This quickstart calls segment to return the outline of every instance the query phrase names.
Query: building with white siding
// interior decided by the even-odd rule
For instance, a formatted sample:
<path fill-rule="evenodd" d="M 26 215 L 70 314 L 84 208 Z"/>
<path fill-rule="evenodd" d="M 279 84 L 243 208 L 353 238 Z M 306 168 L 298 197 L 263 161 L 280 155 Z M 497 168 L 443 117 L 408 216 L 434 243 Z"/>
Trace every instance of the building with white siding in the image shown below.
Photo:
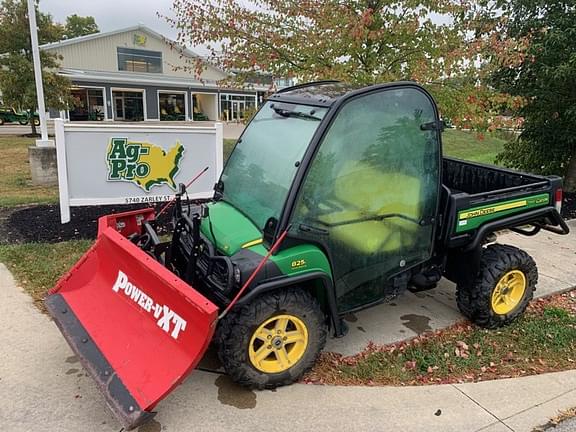
<path fill-rule="evenodd" d="M 243 88 L 220 88 L 217 83 L 227 77 L 227 73 L 211 65 L 189 50 L 181 48 L 172 41 L 143 25 L 132 27 L 110 32 L 94 34 L 43 45 L 41 49 L 62 56 L 60 74 L 69 78 L 73 84 L 72 93 L 75 103 L 68 112 L 50 112 L 52 118 L 63 116 L 72 120 L 163 121 L 240 120 L 245 112 L 258 106 L 270 85 L 258 84 Z M 196 61 L 202 61 L 202 71 L 197 80 L 192 70 Z"/>

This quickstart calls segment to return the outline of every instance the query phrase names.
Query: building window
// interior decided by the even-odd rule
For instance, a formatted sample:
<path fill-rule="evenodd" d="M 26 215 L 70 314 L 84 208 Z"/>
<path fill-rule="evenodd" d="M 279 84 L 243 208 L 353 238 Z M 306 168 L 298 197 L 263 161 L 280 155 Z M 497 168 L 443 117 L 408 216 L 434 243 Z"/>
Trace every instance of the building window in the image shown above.
<path fill-rule="evenodd" d="M 220 97 L 220 109 L 222 120 L 227 121 L 240 121 L 252 114 L 256 108 L 256 95 L 243 95 L 221 94 Z"/>
<path fill-rule="evenodd" d="M 159 95 L 159 103 L 160 121 L 186 121 L 186 108 L 185 99 L 186 95 L 182 93 L 165 93 L 161 92 Z"/>
<path fill-rule="evenodd" d="M 104 120 L 105 116 L 104 111 L 105 110 L 103 89 L 83 88 L 74 88 L 70 90 L 73 100 L 72 106 L 69 112 L 71 122 L 72 121 L 97 121 Z"/>
<path fill-rule="evenodd" d="M 294 84 L 294 79 L 292 78 L 282 78 L 278 79 L 275 79 L 274 82 L 275 84 L 278 89 L 281 89 L 295 85 Z"/>
<path fill-rule="evenodd" d="M 136 49 L 117 47 L 118 63 L 118 69 L 121 71 L 139 72 L 152 73 L 162 73 L 162 53 L 160 52 Z"/>
<path fill-rule="evenodd" d="M 193 93 L 192 96 L 193 105 L 192 106 L 192 116 L 194 121 L 214 121 L 218 120 L 218 97 L 216 93 Z"/>

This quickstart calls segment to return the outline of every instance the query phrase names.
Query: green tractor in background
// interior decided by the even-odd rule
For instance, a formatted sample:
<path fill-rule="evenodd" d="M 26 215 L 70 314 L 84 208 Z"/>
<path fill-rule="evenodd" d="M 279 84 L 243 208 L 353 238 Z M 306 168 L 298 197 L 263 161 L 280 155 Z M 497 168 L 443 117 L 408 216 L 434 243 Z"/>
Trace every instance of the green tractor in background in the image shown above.
<path fill-rule="evenodd" d="M 6 123 L 18 123 L 21 125 L 28 125 L 32 117 L 35 126 L 40 126 L 40 120 L 37 113 L 30 114 L 32 113 L 22 111 L 18 113 L 14 108 L 4 107 L 0 107 L 0 125 L 4 125 Z"/>

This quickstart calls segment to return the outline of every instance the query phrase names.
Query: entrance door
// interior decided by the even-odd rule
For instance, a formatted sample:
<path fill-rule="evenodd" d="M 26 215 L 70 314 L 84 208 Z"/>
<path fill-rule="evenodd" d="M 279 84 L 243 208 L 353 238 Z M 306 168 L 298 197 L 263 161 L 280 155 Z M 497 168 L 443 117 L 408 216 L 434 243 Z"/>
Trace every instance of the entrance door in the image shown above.
<path fill-rule="evenodd" d="M 113 91 L 113 95 L 115 112 L 115 120 L 138 121 L 144 120 L 143 91 Z"/>
<path fill-rule="evenodd" d="M 124 109 L 124 100 L 122 96 L 114 96 L 115 115 L 115 119 L 120 120 L 124 120 L 125 116 Z"/>
<path fill-rule="evenodd" d="M 240 121 L 243 117 L 243 116 L 245 109 L 245 101 L 232 101 L 232 116 L 231 120 L 236 121 Z"/>
<path fill-rule="evenodd" d="M 383 90 L 355 98 L 344 105 L 329 128 L 310 168 L 296 205 L 293 224 L 301 238 L 325 246 L 330 256 L 340 312 L 381 300 L 396 293 L 392 277 L 431 257 L 440 178 L 439 132 L 423 126 L 437 121 L 436 111 L 430 99 L 422 90 L 412 87 Z"/>

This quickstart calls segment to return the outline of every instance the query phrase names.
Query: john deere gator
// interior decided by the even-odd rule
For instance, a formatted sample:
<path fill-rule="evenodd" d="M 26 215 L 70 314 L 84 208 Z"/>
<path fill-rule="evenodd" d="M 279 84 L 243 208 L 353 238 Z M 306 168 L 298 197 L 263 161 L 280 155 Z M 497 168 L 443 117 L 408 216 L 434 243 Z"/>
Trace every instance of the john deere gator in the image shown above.
<path fill-rule="evenodd" d="M 513 246 L 495 243 L 495 234 L 504 229 L 531 236 L 543 230 L 562 235 L 569 231 L 559 212 L 562 200 L 561 178 L 538 176 L 442 156 L 442 122 L 431 94 L 411 81 L 358 88 L 331 80 L 290 87 L 271 96 L 260 108 L 240 137 L 215 187 L 213 199 L 206 203 L 186 203 L 182 186 L 173 212 L 170 238 L 162 240 L 153 208 L 102 217 L 96 244 L 58 284 L 46 301 L 47 308 L 88 371 L 92 374 L 113 410 L 127 428 L 134 428 L 152 416 L 154 406 L 192 371 L 212 341 L 228 375 L 241 385 L 264 390 L 295 382 L 313 365 L 328 337 L 343 337 L 347 331 L 343 315 L 386 302 L 409 290 L 432 290 L 443 276 L 456 284 L 457 301 L 463 315 L 480 326 L 491 329 L 506 325 L 523 313 L 532 298 L 538 279 L 536 264 L 527 253 Z"/>

